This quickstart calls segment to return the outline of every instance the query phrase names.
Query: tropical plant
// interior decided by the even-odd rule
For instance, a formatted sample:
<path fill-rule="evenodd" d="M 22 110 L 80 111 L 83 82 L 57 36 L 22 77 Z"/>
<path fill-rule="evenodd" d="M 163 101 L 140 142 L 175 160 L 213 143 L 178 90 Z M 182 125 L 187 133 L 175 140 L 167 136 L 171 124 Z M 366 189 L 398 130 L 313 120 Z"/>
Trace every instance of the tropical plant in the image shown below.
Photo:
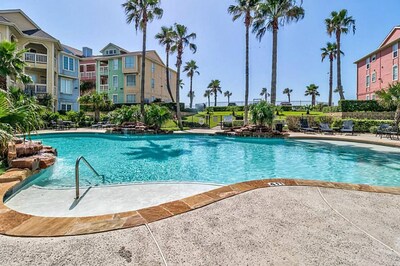
<path fill-rule="evenodd" d="M 166 58 L 166 73 L 167 89 L 172 101 L 173 102 L 174 102 L 174 98 L 172 92 L 170 82 L 170 78 L 169 59 L 171 51 L 171 46 L 173 42 L 174 35 L 175 33 L 172 27 L 167 27 L 163 26 L 160 31 L 155 37 L 159 42 L 160 45 L 165 46 Z"/>
<path fill-rule="evenodd" d="M 264 99 L 267 103 L 267 100 L 270 95 L 270 93 L 268 93 L 267 88 L 262 88 L 260 95 L 260 96 L 264 96 Z"/>
<path fill-rule="evenodd" d="M 185 47 L 189 47 L 190 50 L 195 54 L 197 50 L 197 47 L 192 41 L 196 39 L 196 33 L 191 33 L 189 34 L 186 26 L 179 24 L 175 23 L 174 28 L 174 35 L 173 42 L 171 48 L 171 52 L 177 52 L 177 58 L 176 65 L 177 69 L 176 100 L 177 105 L 176 106 L 176 113 L 178 121 L 178 125 L 181 130 L 183 128 L 182 124 L 182 120 L 180 106 L 180 86 L 181 74 L 182 58 L 184 51 Z"/>
<path fill-rule="evenodd" d="M 269 104 L 266 101 L 262 101 L 258 103 L 251 106 L 250 108 L 251 122 L 259 126 L 263 126 L 267 125 L 268 127 L 272 128 L 274 117 L 274 110 L 273 106 Z"/>
<path fill-rule="evenodd" d="M 28 75 L 24 74 L 24 68 L 26 64 L 23 59 L 23 56 L 26 50 L 18 50 L 15 42 L 2 41 L 0 44 L 0 89 L 7 90 L 7 76 L 11 78 L 12 80 L 16 81 L 20 81 L 25 84 L 32 82 L 31 78 Z"/>
<path fill-rule="evenodd" d="M 336 37 L 337 51 L 336 50 L 337 63 L 337 90 L 339 93 L 341 101 L 345 99 L 342 83 L 341 76 L 341 34 L 347 34 L 351 29 L 354 35 L 356 29 L 355 22 L 352 16 L 348 16 L 348 10 L 344 9 L 338 12 L 335 11 L 331 12 L 331 16 L 325 20 L 326 28 L 327 32 L 331 37 L 334 33 Z"/>
<path fill-rule="evenodd" d="M 287 94 L 289 104 L 291 101 L 291 93 L 294 91 L 292 89 L 286 88 L 283 90 L 283 94 Z"/>
<path fill-rule="evenodd" d="M 230 97 L 232 96 L 232 92 L 228 91 L 225 91 L 224 93 L 224 97 L 227 97 L 228 99 L 228 106 L 230 103 Z"/>
<path fill-rule="evenodd" d="M 203 96 L 203 97 L 208 98 L 208 107 L 210 107 L 210 98 L 212 94 L 211 90 L 206 90 Z"/>
<path fill-rule="evenodd" d="M 187 72 L 187 75 L 190 79 L 190 88 L 189 95 L 191 95 L 190 98 L 190 108 L 192 108 L 193 102 L 194 92 L 193 91 L 193 78 L 195 74 L 200 75 L 200 72 L 197 70 L 198 68 L 196 61 L 192 60 L 188 62 L 187 62 L 183 70 L 183 72 Z M 193 97 L 191 97 L 192 95 Z"/>
<path fill-rule="evenodd" d="M 376 92 L 377 97 L 378 95 L 378 99 L 383 105 L 392 106 L 397 106 L 395 116 L 395 124 L 398 128 L 399 127 L 400 121 L 400 83 L 398 82 L 392 84 L 386 89 Z"/>
<path fill-rule="evenodd" d="M 278 35 L 279 28 L 291 22 L 297 22 L 304 18 L 305 13 L 301 5 L 297 5 L 296 0 L 265 0 L 258 5 L 253 26 L 253 32 L 257 32 L 257 38 L 261 41 L 267 30 L 273 32 L 272 57 L 272 67 L 271 90 L 271 104 L 275 106 L 276 102 L 277 76 L 277 57 Z"/>
<path fill-rule="evenodd" d="M 316 97 L 321 95 L 320 94 L 318 91 L 319 86 L 318 86 L 314 84 L 310 84 L 310 85 L 306 87 L 305 96 L 311 96 L 312 98 L 312 106 L 315 106 L 316 102 Z"/>
<path fill-rule="evenodd" d="M 236 0 L 236 5 L 231 5 L 228 9 L 228 13 L 233 16 L 233 22 L 242 17 L 243 17 L 245 27 L 246 31 L 245 35 L 246 43 L 246 55 L 245 88 L 245 99 L 244 120 L 244 124 L 247 125 L 248 123 L 248 110 L 249 88 L 249 42 L 250 28 L 253 23 L 254 18 L 256 10 L 260 1 L 261 0 Z"/>
<path fill-rule="evenodd" d="M 110 100 L 108 99 L 108 95 L 105 93 L 100 93 L 94 92 L 96 93 L 89 94 L 82 96 L 78 99 L 78 102 L 83 105 L 85 105 L 92 106 L 94 110 L 95 114 L 95 122 L 99 122 L 100 118 L 100 113 L 101 109 L 110 107 L 112 104 Z"/>
<path fill-rule="evenodd" d="M 220 81 L 218 80 L 212 80 L 208 86 L 207 88 L 210 89 L 211 92 L 214 96 L 214 106 L 217 106 L 217 99 L 218 93 L 222 93 Z"/>
<path fill-rule="evenodd" d="M 125 122 L 136 122 L 140 121 L 141 114 L 140 109 L 140 107 L 135 105 L 131 106 L 125 106 L 125 105 L 109 113 L 109 115 L 111 122 L 120 125 Z"/>
<path fill-rule="evenodd" d="M 321 47 L 322 54 L 321 52 L 322 63 L 326 57 L 328 57 L 330 62 L 329 79 L 329 96 L 328 105 L 331 106 L 333 105 L 333 62 L 337 57 L 337 47 L 336 43 L 327 42 L 326 47 L 322 48 Z M 340 51 L 340 54 L 344 55 L 344 53 Z"/>
<path fill-rule="evenodd" d="M 90 81 L 83 81 L 80 85 L 80 96 L 82 96 L 86 94 L 94 92 L 96 88 L 96 84 L 94 82 Z"/>
<path fill-rule="evenodd" d="M 141 66 L 141 115 L 144 120 L 145 111 L 144 107 L 145 101 L 145 87 L 146 55 L 147 33 L 147 29 L 148 23 L 152 22 L 155 19 L 161 19 L 164 10 L 160 8 L 160 0 L 128 0 L 121 6 L 124 8 L 126 16 L 126 22 L 129 24 L 133 23 L 137 32 L 140 29 L 143 33 L 142 45 Z"/>
<path fill-rule="evenodd" d="M 153 104 L 146 106 L 146 110 L 145 121 L 146 125 L 153 126 L 157 131 L 161 128 L 163 124 L 172 118 L 172 115 L 170 111 L 167 107 L 154 104 Z"/>

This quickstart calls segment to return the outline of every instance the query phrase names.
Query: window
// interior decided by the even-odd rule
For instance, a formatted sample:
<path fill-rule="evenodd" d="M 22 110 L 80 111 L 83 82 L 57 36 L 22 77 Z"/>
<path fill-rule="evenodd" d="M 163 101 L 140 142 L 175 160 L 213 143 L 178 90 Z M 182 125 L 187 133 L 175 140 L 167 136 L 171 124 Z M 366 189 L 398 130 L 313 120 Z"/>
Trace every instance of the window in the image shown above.
<path fill-rule="evenodd" d="M 131 56 L 129 56 L 125 58 L 125 68 L 130 69 L 134 68 L 135 62 L 135 57 Z"/>
<path fill-rule="evenodd" d="M 126 102 L 129 103 L 135 103 L 136 101 L 136 95 L 134 94 L 127 94 L 126 97 Z"/>
<path fill-rule="evenodd" d="M 371 62 L 375 62 L 376 60 L 376 54 L 373 55 L 371 60 L 373 61 Z"/>
<path fill-rule="evenodd" d="M 118 66 L 119 60 L 118 59 L 114 59 L 113 62 L 113 68 L 114 70 L 118 70 Z"/>
<path fill-rule="evenodd" d="M 72 110 L 72 104 L 70 103 L 61 103 L 61 110 L 67 112 Z"/>
<path fill-rule="evenodd" d="M 366 95 L 366 100 L 370 100 L 370 96 L 368 95 Z"/>
<path fill-rule="evenodd" d="M 114 94 L 112 97 L 112 100 L 114 104 L 118 103 L 118 95 Z"/>
<path fill-rule="evenodd" d="M 393 58 L 397 58 L 398 54 L 398 43 L 394 44 L 392 48 L 393 52 Z"/>
<path fill-rule="evenodd" d="M 397 81 L 398 79 L 398 65 L 394 65 L 393 68 L 393 81 Z"/>
<path fill-rule="evenodd" d="M 66 70 L 70 71 L 74 71 L 74 59 L 70 57 L 66 56 L 63 56 L 63 69 Z"/>
<path fill-rule="evenodd" d="M 372 83 L 375 83 L 376 81 L 376 71 L 374 70 L 372 74 Z"/>
<path fill-rule="evenodd" d="M 112 79 L 112 84 L 114 89 L 117 89 L 119 85 L 118 84 L 118 76 L 116 75 L 114 75 Z"/>
<path fill-rule="evenodd" d="M 376 100 L 376 95 L 374 94 L 372 94 L 372 100 Z"/>
<path fill-rule="evenodd" d="M 70 79 L 66 79 L 62 78 L 61 81 L 61 93 L 66 94 L 72 94 L 73 88 L 73 81 Z"/>
<path fill-rule="evenodd" d="M 155 80 L 153 77 L 151 80 L 151 88 L 154 89 L 155 87 Z"/>
<path fill-rule="evenodd" d="M 151 72 L 154 73 L 155 73 L 155 65 L 156 64 L 152 63 L 151 68 Z"/>
<path fill-rule="evenodd" d="M 370 87 L 370 77 L 368 74 L 366 77 L 366 86 L 367 88 Z"/>
<path fill-rule="evenodd" d="M 366 61 L 366 68 L 369 69 L 370 67 L 370 58 L 367 58 Z"/>
<path fill-rule="evenodd" d="M 135 87 L 136 85 L 136 75 L 127 75 L 126 77 L 126 81 L 127 87 Z"/>

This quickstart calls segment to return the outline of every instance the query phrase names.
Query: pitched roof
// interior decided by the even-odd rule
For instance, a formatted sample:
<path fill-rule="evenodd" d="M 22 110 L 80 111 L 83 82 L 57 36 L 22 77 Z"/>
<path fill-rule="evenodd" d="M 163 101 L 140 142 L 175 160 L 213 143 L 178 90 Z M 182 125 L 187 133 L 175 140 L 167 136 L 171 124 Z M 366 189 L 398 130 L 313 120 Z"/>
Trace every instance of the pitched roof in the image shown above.
<path fill-rule="evenodd" d="M 18 13 L 19 13 L 28 21 L 32 24 L 34 28 L 39 29 L 41 28 L 30 18 L 20 9 L 11 9 L 9 10 L 0 10 L 0 14 Z M 12 22 L 8 20 L 8 21 L 5 22 Z"/>
<path fill-rule="evenodd" d="M 384 46 L 390 38 L 395 32 L 395 31 L 400 29 L 400 26 L 395 26 L 386 37 L 379 47 L 380 48 Z"/>
<path fill-rule="evenodd" d="M 44 31 L 40 29 L 32 29 L 34 30 L 29 30 L 23 31 L 23 33 L 30 36 L 44 38 L 51 39 L 57 41 L 57 39 L 52 36 Z"/>
<path fill-rule="evenodd" d="M 104 53 L 102 52 L 107 49 L 109 46 L 112 46 L 123 52 L 128 53 L 129 53 L 129 51 L 118 46 L 113 43 L 110 43 L 104 47 L 100 52 L 100 53 Z"/>
<path fill-rule="evenodd" d="M 11 22 L 9 20 L 2 16 L 0 16 L 0 22 Z"/>
<path fill-rule="evenodd" d="M 65 51 L 70 53 L 76 56 L 81 57 L 83 56 L 83 52 L 80 50 L 64 44 L 62 44 L 62 46 L 64 50 Z"/>

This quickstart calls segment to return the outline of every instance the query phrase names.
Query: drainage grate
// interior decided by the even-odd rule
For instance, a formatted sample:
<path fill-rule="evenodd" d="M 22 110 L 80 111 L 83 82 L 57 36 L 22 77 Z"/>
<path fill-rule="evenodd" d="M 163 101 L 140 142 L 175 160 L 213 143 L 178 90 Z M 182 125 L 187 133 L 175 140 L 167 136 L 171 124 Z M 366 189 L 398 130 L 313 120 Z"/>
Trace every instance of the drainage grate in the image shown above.
<path fill-rule="evenodd" d="M 285 186 L 285 184 L 280 182 L 271 182 L 267 184 L 272 187 Z"/>

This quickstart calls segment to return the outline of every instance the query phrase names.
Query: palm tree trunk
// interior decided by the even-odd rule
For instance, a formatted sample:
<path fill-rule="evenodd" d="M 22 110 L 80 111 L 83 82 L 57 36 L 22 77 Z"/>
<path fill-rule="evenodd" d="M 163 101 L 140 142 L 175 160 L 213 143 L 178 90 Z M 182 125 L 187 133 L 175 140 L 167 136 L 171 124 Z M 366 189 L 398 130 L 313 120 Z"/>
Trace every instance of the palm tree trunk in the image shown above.
<path fill-rule="evenodd" d="M 181 60 L 182 55 L 178 50 L 177 63 L 177 74 L 176 93 L 176 110 L 178 122 L 178 127 L 182 130 L 183 128 L 181 115 L 180 104 L 180 81 L 182 58 Z"/>
<path fill-rule="evenodd" d="M 169 72 L 170 74 L 169 65 L 169 51 L 167 51 L 166 54 L 166 73 L 167 89 L 169 94 L 172 101 L 173 103 L 174 101 L 174 100 L 171 89 L 170 84 L 170 76 Z"/>
<path fill-rule="evenodd" d="M 100 111 L 97 107 L 95 110 L 95 122 L 99 122 L 100 118 Z"/>
<path fill-rule="evenodd" d="M 271 88 L 271 104 L 274 105 L 276 104 L 276 96 L 277 76 L 277 50 L 278 34 L 278 30 L 277 26 L 274 26 L 273 33 L 273 43 L 272 62 L 272 69 Z"/>
<path fill-rule="evenodd" d="M 264 96 L 265 98 L 266 103 L 267 101 L 267 96 L 268 98 L 267 92 Z"/>
<path fill-rule="evenodd" d="M 217 104 L 217 92 L 215 92 L 214 99 L 215 100 L 214 105 L 216 108 Z"/>
<path fill-rule="evenodd" d="M 329 98 L 328 105 L 331 106 L 332 106 L 333 100 L 333 61 L 331 58 L 330 63 L 330 69 L 329 86 Z"/>
<path fill-rule="evenodd" d="M 246 74 L 245 80 L 246 78 L 245 85 L 245 98 L 244 117 L 244 125 L 247 125 L 248 123 L 248 110 L 249 88 L 249 27 L 251 26 L 247 25 L 246 26 L 246 67 L 245 72 L 246 70 L 245 76 Z"/>
<path fill-rule="evenodd" d="M 230 103 L 230 96 L 228 94 L 228 106 Z"/>
<path fill-rule="evenodd" d="M 143 26 L 143 32 L 142 53 L 141 72 L 141 108 L 141 113 L 142 121 L 144 121 L 145 114 L 145 110 L 144 106 L 145 102 L 145 82 L 146 62 L 146 48 L 147 28 L 147 23 L 145 22 Z"/>
<path fill-rule="evenodd" d="M 289 104 L 291 101 L 291 96 L 292 95 L 288 94 L 288 98 Z"/>
<path fill-rule="evenodd" d="M 336 33 L 337 45 L 337 82 L 338 90 L 340 97 L 341 100 L 345 100 L 345 97 L 343 91 L 341 76 L 341 52 L 340 54 L 341 48 L 340 39 L 341 35 L 340 32 L 338 32 Z"/>
<path fill-rule="evenodd" d="M 316 97 L 313 93 L 312 98 L 312 105 L 314 108 L 315 105 Z"/>
<path fill-rule="evenodd" d="M 208 96 L 208 107 L 210 107 L 211 101 L 210 96 Z"/>
<path fill-rule="evenodd" d="M 193 100 L 193 92 L 192 88 L 193 82 L 193 77 L 194 76 L 190 77 L 190 108 L 192 108 Z"/>

